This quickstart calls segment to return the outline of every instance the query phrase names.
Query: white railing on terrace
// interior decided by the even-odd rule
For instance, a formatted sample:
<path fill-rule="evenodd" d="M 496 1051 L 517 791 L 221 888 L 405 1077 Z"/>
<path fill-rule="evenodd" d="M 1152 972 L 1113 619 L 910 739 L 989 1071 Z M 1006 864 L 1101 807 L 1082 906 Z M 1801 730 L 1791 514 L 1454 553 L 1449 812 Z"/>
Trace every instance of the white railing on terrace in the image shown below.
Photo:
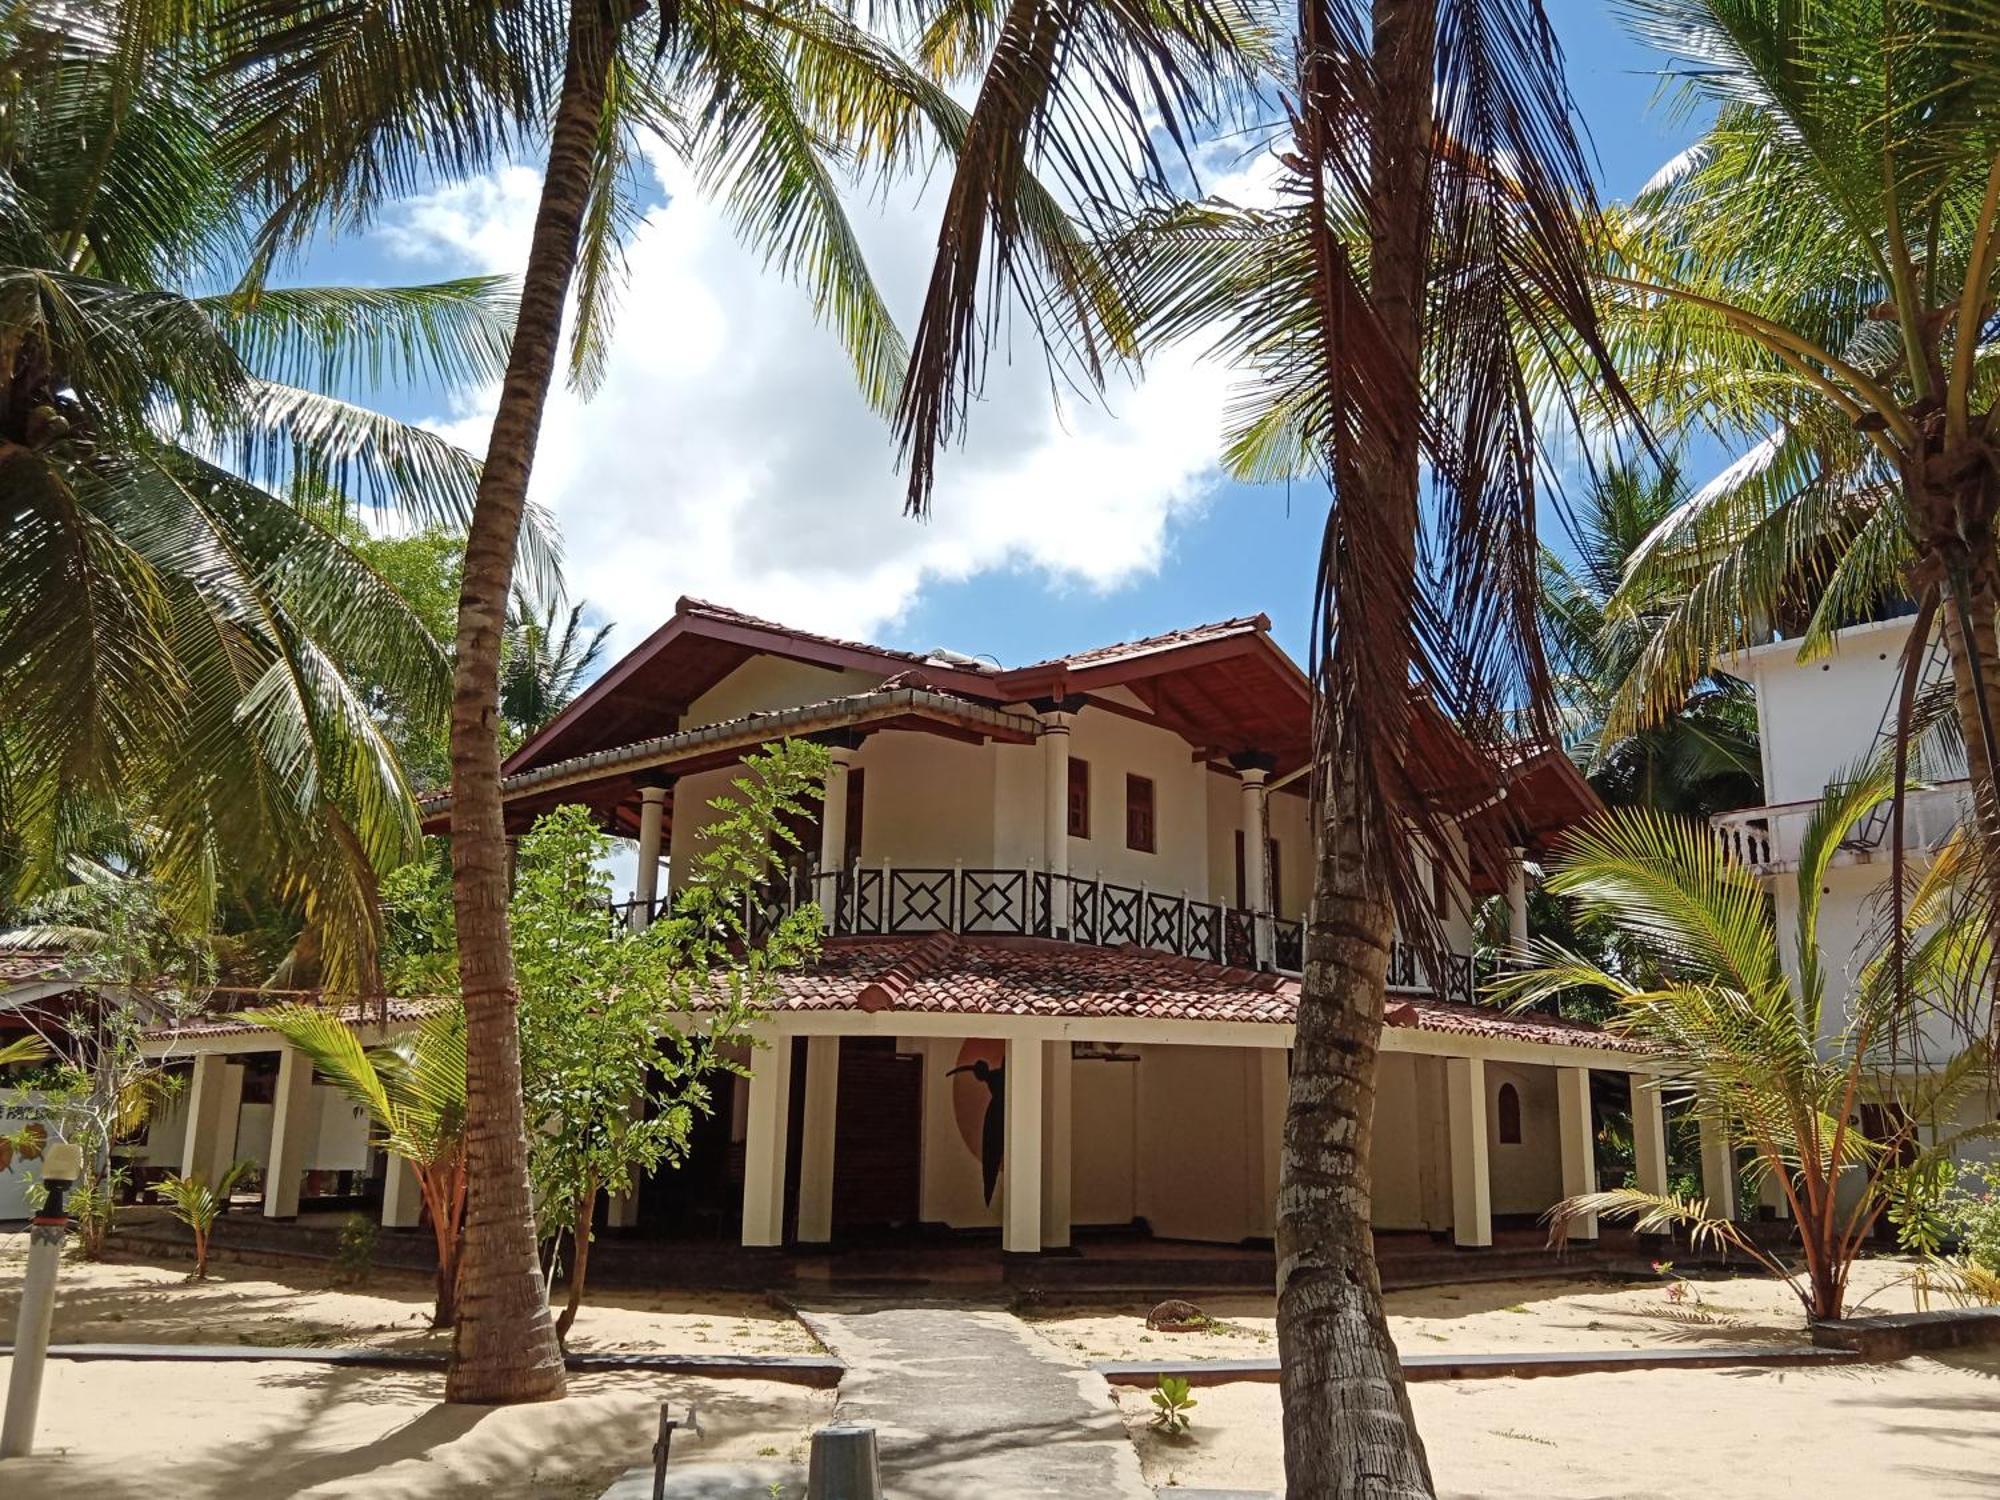
<path fill-rule="evenodd" d="M 799 872 L 794 879 L 775 882 L 746 913 L 753 937 L 808 899 L 818 902 L 832 936 L 910 935 L 936 932 L 1053 938 L 1097 946 L 1135 946 L 1237 967 L 1297 975 L 1302 968 L 1303 926 L 1300 922 L 1171 893 L 1070 874 L 1060 875 L 1030 868 L 856 866 L 836 872 Z M 1441 983 L 1414 949 L 1399 941 L 1392 948 L 1387 986 L 1392 992 L 1433 995 L 1470 1004 L 1477 998 L 1477 978 L 1471 954 L 1448 954 Z M 613 908 L 620 920 L 629 920 L 636 902 Z"/>
<path fill-rule="evenodd" d="M 1807 828 L 1820 803 L 1815 799 L 1745 809 L 1713 816 L 1710 824 L 1726 856 L 1762 874 L 1785 867 L 1798 859 Z M 1962 779 L 1909 790 L 1905 797 L 1904 848 L 1912 852 L 1935 851 L 1971 813 L 1970 785 Z M 1889 848 L 1893 824 L 1890 801 L 1885 800 L 1857 825 L 1853 834 L 1843 843 L 1835 863 L 1860 863 Z"/>

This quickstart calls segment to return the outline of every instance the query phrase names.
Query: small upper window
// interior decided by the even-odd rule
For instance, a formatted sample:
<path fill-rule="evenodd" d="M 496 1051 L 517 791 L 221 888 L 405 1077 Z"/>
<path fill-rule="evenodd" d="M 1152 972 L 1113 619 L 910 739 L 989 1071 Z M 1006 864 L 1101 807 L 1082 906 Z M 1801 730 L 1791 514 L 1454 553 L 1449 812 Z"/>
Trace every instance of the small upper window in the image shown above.
<path fill-rule="evenodd" d="M 1067 832 L 1070 837 L 1085 839 L 1090 838 L 1089 793 L 1089 764 L 1073 756 L 1068 759 L 1067 808 Z"/>
<path fill-rule="evenodd" d="M 1267 841 L 1267 870 L 1266 875 L 1268 908 L 1272 913 L 1282 916 L 1285 910 L 1282 893 L 1280 849 L 1278 841 L 1274 838 Z"/>
<path fill-rule="evenodd" d="M 1497 1136 L 1499 1144 L 1518 1145 L 1522 1143 L 1521 1103 L 1517 1089 L 1512 1083 L 1503 1083 L 1498 1090 L 1497 1101 Z"/>
<path fill-rule="evenodd" d="M 1126 778 L 1126 840 L 1128 848 L 1142 852 L 1153 853 L 1156 845 L 1154 783 L 1149 778 L 1128 774 Z"/>

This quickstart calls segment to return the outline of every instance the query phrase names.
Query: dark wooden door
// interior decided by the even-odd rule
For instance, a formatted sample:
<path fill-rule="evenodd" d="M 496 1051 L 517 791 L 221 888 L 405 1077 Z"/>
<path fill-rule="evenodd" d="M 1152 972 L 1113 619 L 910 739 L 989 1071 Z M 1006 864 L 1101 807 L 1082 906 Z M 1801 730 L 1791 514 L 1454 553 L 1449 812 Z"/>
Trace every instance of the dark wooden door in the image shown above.
<path fill-rule="evenodd" d="M 915 1225 L 920 1214 L 923 1065 L 921 1056 L 899 1056 L 889 1038 L 842 1038 L 836 1111 L 832 1218 L 836 1233 Z"/>

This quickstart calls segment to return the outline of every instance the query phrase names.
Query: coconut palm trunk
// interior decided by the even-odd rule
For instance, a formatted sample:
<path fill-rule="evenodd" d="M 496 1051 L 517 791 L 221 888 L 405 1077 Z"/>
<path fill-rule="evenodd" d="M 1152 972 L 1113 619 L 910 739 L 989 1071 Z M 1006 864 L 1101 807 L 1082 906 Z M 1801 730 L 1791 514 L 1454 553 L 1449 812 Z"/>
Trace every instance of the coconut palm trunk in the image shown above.
<path fill-rule="evenodd" d="M 1276 1236 L 1283 1428 L 1288 1500 L 1327 1500 L 1339 1496 L 1430 1496 L 1433 1484 L 1383 1310 L 1372 1233 L 1372 1142 L 1378 1051 L 1394 917 L 1382 854 L 1393 831 L 1369 825 L 1382 816 L 1378 802 L 1361 794 L 1360 745 L 1349 718 L 1368 707 L 1351 698 L 1328 706 L 1317 787 L 1318 855 L 1283 1137 Z M 1378 0 L 1373 9 L 1377 117 L 1370 158 L 1370 302 L 1394 363 L 1382 414 L 1400 430 L 1382 432 L 1356 467 L 1359 492 L 1346 498 L 1368 512 L 1389 564 L 1408 580 L 1388 592 L 1413 591 L 1417 535 L 1419 390 L 1429 198 L 1433 0 Z M 1325 89 L 1325 37 L 1313 0 L 1300 9 L 1308 92 Z M 1332 148 L 1321 111 L 1308 109 L 1307 144 L 1319 165 Z M 1379 631 L 1371 649 L 1399 650 L 1401 629 Z M 1383 668 L 1392 681 L 1407 673 L 1404 661 Z"/>
<path fill-rule="evenodd" d="M 559 1397 L 565 1389 L 564 1366 L 539 1269 L 523 1119 L 516 995 L 507 919 L 508 863 L 500 785 L 498 740 L 500 645 L 538 435 L 561 344 L 564 309 L 574 275 L 618 19 L 598 0 L 572 0 L 565 70 L 522 289 L 518 322 L 492 430 L 465 552 L 450 733 L 454 888 L 461 979 L 467 1022 L 467 1213 L 458 1277 L 458 1317 L 446 1398 L 455 1402 L 507 1403 Z"/>

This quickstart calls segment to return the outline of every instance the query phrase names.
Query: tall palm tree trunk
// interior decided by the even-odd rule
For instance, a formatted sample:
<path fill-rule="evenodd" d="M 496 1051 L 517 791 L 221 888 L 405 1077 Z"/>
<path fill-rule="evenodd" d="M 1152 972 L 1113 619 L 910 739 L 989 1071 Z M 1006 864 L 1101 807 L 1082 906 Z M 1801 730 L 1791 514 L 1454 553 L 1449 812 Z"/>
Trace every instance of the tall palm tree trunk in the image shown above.
<path fill-rule="evenodd" d="M 1433 1486 L 1384 1313 L 1372 1234 L 1372 1141 L 1377 1059 L 1394 922 L 1383 852 L 1399 831 L 1380 828 L 1380 807 L 1362 791 L 1361 743 L 1345 719 L 1370 707 L 1353 701 L 1331 704 L 1318 783 L 1318 857 L 1283 1139 L 1277 1224 L 1278 1324 L 1288 1500 L 1322 1500 L 1355 1495 L 1429 1497 Z M 1358 470 L 1358 486 L 1338 501 L 1366 509 L 1371 534 L 1387 538 L 1387 563 L 1404 567 L 1390 596 L 1414 587 L 1418 483 L 1419 371 L 1429 198 L 1433 0 L 1375 0 L 1374 33 L 1376 127 L 1371 167 L 1369 300 L 1402 368 L 1384 376 L 1396 386 L 1394 430 L 1376 433 Z M 1324 45 L 1312 0 L 1300 7 L 1306 46 Z M 1363 631 L 1371 645 L 1405 642 L 1401 625 Z M 1348 600 L 1340 628 L 1353 631 L 1357 601 Z"/>
<path fill-rule="evenodd" d="M 2000 882 L 2000 765 L 1995 764 L 1996 743 L 2000 743 L 2000 632 L 1996 632 L 1996 578 L 1990 542 L 1981 554 L 1966 547 L 1943 563 L 1942 626 L 1952 673 L 1954 701 L 1974 802 L 1974 816 L 1989 882 Z M 1963 591 L 1950 578 L 1956 568 Z"/>
<path fill-rule="evenodd" d="M 456 641 L 456 668 L 450 732 L 454 898 L 467 1033 L 467 1211 L 458 1274 L 458 1313 L 446 1399 L 456 1402 L 503 1403 L 558 1398 L 565 1390 L 564 1366 L 539 1271 L 524 1129 L 515 985 L 507 920 L 508 866 L 499 778 L 498 715 L 499 656 L 517 544 L 541 422 L 560 347 L 564 309 L 576 263 L 616 27 L 602 0 L 571 0 L 568 57 L 521 294 L 519 315 L 467 541 Z"/>

